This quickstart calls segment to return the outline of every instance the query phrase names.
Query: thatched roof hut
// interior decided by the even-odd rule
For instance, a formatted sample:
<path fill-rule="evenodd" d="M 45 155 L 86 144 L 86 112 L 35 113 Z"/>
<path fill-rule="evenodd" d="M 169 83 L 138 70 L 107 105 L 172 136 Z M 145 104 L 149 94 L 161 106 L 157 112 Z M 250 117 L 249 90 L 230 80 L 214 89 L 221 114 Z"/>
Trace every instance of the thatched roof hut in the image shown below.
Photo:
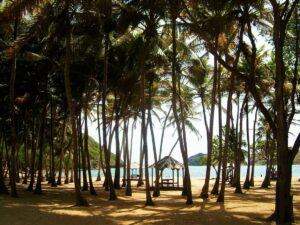
<path fill-rule="evenodd" d="M 158 161 L 158 169 L 161 170 L 165 169 L 166 168 L 172 169 L 176 169 L 178 170 L 184 168 L 183 164 L 179 162 L 170 156 L 167 156 Z M 155 163 L 148 167 L 151 168 L 155 168 Z"/>
<path fill-rule="evenodd" d="M 174 189 L 178 189 L 182 188 L 179 186 L 179 171 L 181 168 L 183 172 L 181 173 L 184 173 L 184 165 L 176 160 L 170 156 L 166 156 L 157 162 L 158 166 L 158 170 L 162 171 L 161 172 L 160 177 L 160 182 L 161 188 L 166 188 L 170 189 L 170 188 Z M 172 177 L 170 178 L 165 178 L 163 177 L 163 173 L 164 169 L 171 169 L 172 171 Z M 155 169 L 156 168 L 155 163 L 151 165 L 148 167 L 152 169 L 152 188 L 153 186 L 153 169 Z M 177 178 L 175 181 L 174 170 L 178 171 L 177 172 Z"/>

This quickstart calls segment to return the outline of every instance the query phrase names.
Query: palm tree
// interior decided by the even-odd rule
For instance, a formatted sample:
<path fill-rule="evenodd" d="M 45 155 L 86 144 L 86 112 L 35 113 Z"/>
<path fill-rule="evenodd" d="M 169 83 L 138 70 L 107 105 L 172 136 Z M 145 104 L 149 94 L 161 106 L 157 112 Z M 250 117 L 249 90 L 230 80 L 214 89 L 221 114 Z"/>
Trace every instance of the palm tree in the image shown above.
<path fill-rule="evenodd" d="M 183 139 L 183 134 L 182 129 L 183 129 L 180 123 L 180 121 L 177 110 L 177 86 L 176 65 L 176 57 L 177 53 L 176 44 L 176 22 L 177 16 L 176 5 L 174 1 L 171 0 L 169 1 L 171 13 L 170 11 L 171 18 L 172 30 L 172 85 L 172 104 L 173 114 L 175 119 L 177 130 L 180 146 L 182 156 L 184 164 L 185 171 L 184 178 L 185 192 L 186 190 L 187 199 L 186 204 L 193 204 L 191 187 L 191 183 L 188 164 L 188 158 L 187 149 Z"/>
<path fill-rule="evenodd" d="M 65 89 L 68 107 L 68 108 L 70 115 L 70 121 L 72 129 L 72 137 L 73 159 L 74 181 L 75 185 L 76 203 L 76 205 L 80 206 L 84 206 L 88 205 L 87 201 L 83 198 L 80 192 L 80 185 L 78 175 L 78 144 L 77 146 L 78 141 L 76 125 L 76 122 L 74 106 L 72 100 L 72 96 L 70 80 L 69 76 L 70 72 L 71 45 L 71 26 L 69 14 L 70 1 L 66 0 L 64 5 L 66 26 L 65 51 L 64 74 Z"/>

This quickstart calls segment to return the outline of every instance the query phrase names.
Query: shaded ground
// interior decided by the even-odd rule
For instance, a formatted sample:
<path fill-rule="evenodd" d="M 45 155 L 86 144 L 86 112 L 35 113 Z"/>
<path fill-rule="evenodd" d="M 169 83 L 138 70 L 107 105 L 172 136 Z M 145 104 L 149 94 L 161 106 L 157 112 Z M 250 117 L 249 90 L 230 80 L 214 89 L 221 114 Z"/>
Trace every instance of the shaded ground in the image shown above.
<path fill-rule="evenodd" d="M 95 225 L 104 224 L 108 225 L 119 224 L 187 224 L 210 225 L 237 225 L 274 224 L 265 220 L 271 214 L 274 209 L 274 185 L 268 190 L 258 188 L 260 183 L 256 182 L 256 187 L 241 194 L 233 194 L 233 189 L 228 187 L 227 188 L 225 204 L 220 203 L 216 203 L 216 197 L 213 196 L 209 199 L 204 201 L 198 197 L 203 183 L 199 178 L 192 179 L 194 199 L 194 205 L 190 206 L 185 205 L 185 198 L 181 196 L 181 191 L 161 191 L 161 196 L 158 198 L 154 198 L 155 206 L 144 206 L 145 200 L 144 188 L 134 188 L 132 197 L 128 197 L 124 196 L 124 189 L 118 191 L 119 200 L 112 202 L 107 201 L 108 195 L 101 186 L 103 182 L 95 182 L 96 190 L 99 196 L 91 196 L 88 192 L 83 194 L 90 202 L 90 207 L 74 207 L 74 192 L 72 184 L 56 188 L 51 188 L 48 184 L 43 184 L 44 195 L 34 195 L 25 191 L 26 186 L 18 185 L 20 198 L 12 198 L 8 196 L 0 195 L 0 225 L 80 225 Z M 295 179 L 293 182 L 294 200 L 294 212 L 296 217 L 296 221 L 300 223 L 300 182 Z"/>

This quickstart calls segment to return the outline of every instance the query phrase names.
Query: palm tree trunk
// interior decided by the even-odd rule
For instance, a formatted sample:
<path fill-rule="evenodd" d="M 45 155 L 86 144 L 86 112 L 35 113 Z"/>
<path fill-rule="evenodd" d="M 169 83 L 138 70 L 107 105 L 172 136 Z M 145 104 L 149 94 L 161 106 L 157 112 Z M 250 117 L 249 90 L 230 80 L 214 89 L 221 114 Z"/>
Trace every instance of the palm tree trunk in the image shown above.
<path fill-rule="evenodd" d="M 82 173 L 83 185 L 81 189 L 83 191 L 88 191 L 87 171 L 87 163 L 86 158 L 87 160 L 86 151 L 86 150 L 83 145 L 82 122 L 81 113 L 79 113 L 78 120 L 77 119 L 78 125 L 78 134 L 79 144 L 81 156 L 81 161 Z M 79 173 L 79 177 L 81 175 L 80 171 Z"/>
<path fill-rule="evenodd" d="M 95 195 L 97 195 L 93 185 L 92 177 L 91 173 L 90 156 L 88 146 L 89 133 L 88 132 L 88 116 L 87 118 L 88 110 L 88 100 L 87 96 L 89 95 L 86 95 L 84 101 L 84 123 L 85 125 L 84 130 L 85 128 L 84 135 L 84 149 L 83 151 L 85 152 L 87 163 L 87 165 L 89 180 L 90 194 Z"/>
<path fill-rule="evenodd" d="M 97 110 L 97 120 L 98 132 L 99 148 L 99 168 L 98 172 L 97 181 L 101 181 L 100 171 L 101 167 L 102 169 L 104 175 L 104 177 L 106 173 L 104 169 L 103 162 L 103 152 L 102 145 L 101 134 L 100 117 L 100 99 L 98 99 Z"/>
<path fill-rule="evenodd" d="M 270 179 L 272 164 L 272 157 L 270 143 L 271 141 L 270 130 L 267 130 L 266 135 L 266 142 L 265 149 L 267 162 L 266 163 L 266 171 L 264 179 L 261 185 L 262 188 L 268 188 L 270 184 Z"/>
<path fill-rule="evenodd" d="M 226 118 L 225 135 L 225 139 L 223 155 L 222 172 L 222 178 L 221 189 L 217 199 L 217 202 L 224 202 L 225 190 L 226 181 L 227 169 L 227 156 L 229 145 L 229 138 L 230 126 L 230 122 L 232 102 L 232 98 L 235 80 L 235 78 L 233 74 L 231 74 L 231 81 L 228 99 L 227 100 L 227 113 Z"/>
<path fill-rule="evenodd" d="M 27 111 L 25 108 L 24 123 L 24 155 L 25 161 L 24 168 L 25 166 L 24 173 L 24 178 L 22 184 L 27 184 L 28 180 L 28 172 L 29 162 L 28 145 L 28 135 L 27 131 L 28 133 L 27 125 L 28 121 L 27 120 Z M 2 165 L 1 163 L 0 165 Z"/>
<path fill-rule="evenodd" d="M 143 148 L 143 152 L 145 156 L 145 172 L 146 192 L 146 201 L 145 205 L 154 205 L 154 203 L 153 203 L 150 191 L 149 175 L 148 164 L 148 152 L 147 135 L 147 131 L 145 113 L 146 109 L 145 98 L 145 74 L 142 68 L 142 73 L 141 75 L 142 77 L 141 86 L 142 100 L 141 98 L 142 114 L 142 132 Z M 144 61 L 144 59 L 141 60 Z M 143 69 L 143 66 L 141 66 L 142 67 Z"/>
<path fill-rule="evenodd" d="M 223 139 L 222 122 L 222 104 L 221 85 L 221 71 L 219 68 L 218 75 L 218 108 L 219 126 L 219 148 L 218 163 L 217 174 L 216 178 L 215 183 L 211 192 L 211 194 L 218 195 L 219 193 L 219 187 L 221 170 L 222 160 L 223 143 Z"/>
<path fill-rule="evenodd" d="M 69 0 L 66 0 L 65 4 L 66 14 L 67 14 L 65 19 L 66 25 L 67 27 L 65 43 L 66 47 L 66 52 L 64 66 L 64 77 L 65 89 L 67 100 L 68 107 L 70 115 L 70 119 L 72 131 L 72 140 L 73 158 L 74 182 L 76 198 L 76 205 L 80 206 L 84 206 L 88 205 L 87 201 L 83 198 L 80 192 L 80 185 L 78 175 L 78 141 L 76 125 L 76 117 L 72 98 L 71 85 L 69 76 L 70 72 L 71 50 L 71 27 L 69 15 L 68 11 L 69 9 Z"/>
<path fill-rule="evenodd" d="M 106 119 L 106 100 L 107 84 L 108 68 L 109 48 L 109 34 L 105 34 L 105 42 L 104 63 L 104 71 L 103 75 L 104 77 L 103 81 L 102 102 L 102 111 L 103 131 L 103 144 L 105 156 L 106 172 L 106 179 L 105 179 L 108 184 L 110 191 L 110 195 L 109 200 L 113 201 L 117 199 L 116 193 L 115 191 L 110 168 L 110 160 L 109 156 L 110 156 L 108 147 L 107 146 L 107 139 L 106 124 L 107 126 Z"/>
<path fill-rule="evenodd" d="M 162 151 L 164 136 L 166 128 L 167 122 L 169 118 L 169 116 L 172 110 L 172 104 L 169 109 L 163 124 L 162 132 L 161 137 L 160 148 L 158 161 L 159 160 L 161 159 Z"/>
<path fill-rule="evenodd" d="M 11 168 L 10 171 L 11 191 L 11 196 L 14 197 L 18 197 L 16 186 L 16 143 L 15 112 L 14 108 L 15 92 L 16 68 L 17 64 L 17 62 L 15 48 L 13 54 L 11 61 L 11 75 L 10 80 L 9 97 L 10 103 L 9 107 L 11 120 L 11 139 L 10 137 L 11 143 L 11 153 L 10 164 Z M 17 38 L 17 31 L 19 22 L 17 18 L 16 18 L 14 23 L 13 40 L 15 41 Z"/>
<path fill-rule="evenodd" d="M 214 56 L 214 66 L 213 83 L 213 87 L 211 97 L 212 100 L 211 103 L 210 120 L 209 129 L 207 133 L 208 138 L 207 153 L 207 164 L 206 169 L 205 182 L 201 192 L 200 197 L 206 199 L 208 198 L 209 184 L 210 179 L 211 163 L 212 156 L 213 140 L 214 119 L 215 110 L 216 98 L 217 89 L 218 73 L 218 63 L 217 58 L 218 57 Z M 216 33 L 215 42 L 215 49 L 218 49 L 218 39 L 219 35 L 217 34 Z"/>
<path fill-rule="evenodd" d="M 236 150 L 236 156 L 235 175 L 235 193 L 242 193 L 242 191 L 240 181 L 241 159 L 242 161 L 242 148 L 243 124 L 243 119 L 245 106 L 247 99 L 247 95 L 246 95 L 242 104 L 240 112 L 239 120 L 239 127 L 238 138 L 239 138 L 238 142 L 238 146 Z"/>
<path fill-rule="evenodd" d="M 151 112 L 152 108 L 152 93 L 153 81 L 150 81 L 149 84 L 149 102 L 148 115 L 150 127 L 151 136 L 152 140 L 153 151 L 155 167 L 155 184 L 154 188 L 153 197 L 157 197 L 160 196 L 159 183 L 159 174 L 158 163 L 156 145 L 154 133 L 152 118 Z"/>
<path fill-rule="evenodd" d="M 251 171 L 250 186 L 254 187 L 254 175 L 255 169 L 256 153 L 256 125 L 258 113 L 258 107 L 257 107 L 255 112 L 255 116 L 253 124 L 253 136 L 252 153 L 252 167 Z"/>
<path fill-rule="evenodd" d="M 176 66 L 176 57 L 177 53 L 176 46 L 176 13 L 174 7 L 174 2 L 170 1 L 171 10 L 172 30 L 172 107 L 175 120 L 176 124 L 177 130 L 180 146 L 185 171 L 184 180 L 184 191 L 186 192 L 187 198 L 186 204 L 193 204 L 191 187 L 191 183 L 188 164 L 188 160 L 187 149 L 185 148 L 185 144 L 182 135 L 182 131 L 177 110 L 177 90 L 176 85 L 177 87 Z"/>
<path fill-rule="evenodd" d="M 31 148 L 31 158 L 30 175 L 30 181 L 29 185 L 27 189 L 27 191 L 33 191 L 33 186 L 35 178 L 34 179 L 35 173 L 35 165 L 36 151 L 36 147 L 37 143 L 36 138 L 37 136 L 38 138 L 39 134 L 35 134 L 36 124 L 35 126 L 35 121 L 36 121 L 34 116 L 33 115 L 32 122 L 32 131 Z"/>
<path fill-rule="evenodd" d="M 250 187 L 250 174 L 251 158 L 250 151 L 251 153 L 250 141 L 250 137 L 249 132 L 250 134 L 249 125 L 249 115 L 248 100 L 247 98 L 245 110 L 246 114 L 246 124 L 247 142 L 247 169 L 246 178 L 243 187 L 245 189 L 249 189 Z"/>
<path fill-rule="evenodd" d="M 0 194 L 9 194 L 8 190 L 5 184 L 4 180 L 3 163 L 3 154 L 4 142 L 2 136 L 0 139 L 1 142 L 0 147 Z"/>
<path fill-rule="evenodd" d="M 124 118 L 124 124 L 125 142 L 125 147 L 124 152 L 126 153 L 126 157 L 125 157 L 124 161 L 127 160 L 127 168 L 126 166 L 127 171 L 126 176 L 127 174 L 126 181 L 126 188 L 125 195 L 128 196 L 132 196 L 131 180 L 130 171 L 131 161 L 131 157 L 129 153 L 128 138 L 128 133 L 129 119 L 127 125 Z M 134 124 L 135 122 L 132 123 Z M 133 126 L 135 125 L 131 125 Z"/>
<path fill-rule="evenodd" d="M 116 150 L 116 154 L 115 169 L 114 186 L 115 189 L 121 189 L 120 184 L 120 148 L 119 131 L 119 123 L 120 117 L 119 113 L 120 109 L 119 102 L 116 103 L 115 112 L 115 132 Z M 117 99 L 114 101 L 118 101 Z M 115 97 L 117 98 L 116 95 Z"/>
<path fill-rule="evenodd" d="M 66 118 L 64 118 L 63 123 L 61 139 L 60 146 L 61 150 L 60 155 L 59 168 L 59 172 L 57 181 L 57 185 L 62 185 L 62 180 L 61 182 L 62 174 L 62 170 L 64 162 L 64 153 L 65 155 L 64 146 L 64 141 L 66 122 Z"/>
<path fill-rule="evenodd" d="M 38 175 L 36 185 L 34 192 L 34 194 L 42 194 L 42 187 L 41 183 L 43 178 L 43 156 L 45 148 L 45 131 L 46 121 L 47 107 L 47 103 L 45 99 L 44 98 L 43 109 L 41 119 L 41 124 L 39 134 L 40 135 L 39 140 L 39 148 L 38 167 Z"/>
<path fill-rule="evenodd" d="M 54 110 L 55 110 L 53 106 L 52 98 L 51 96 L 50 103 L 50 112 L 51 124 L 50 128 L 51 128 L 50 134 L 51 138 L 50 136 L 51 141 L 50 145 L 51 155 L 51 187 L 55 187 L 57 186 L 55 176 L 55 157 L 54 140 L 54 120 L 56 120 L 52 117 L 54 117 Z"/>

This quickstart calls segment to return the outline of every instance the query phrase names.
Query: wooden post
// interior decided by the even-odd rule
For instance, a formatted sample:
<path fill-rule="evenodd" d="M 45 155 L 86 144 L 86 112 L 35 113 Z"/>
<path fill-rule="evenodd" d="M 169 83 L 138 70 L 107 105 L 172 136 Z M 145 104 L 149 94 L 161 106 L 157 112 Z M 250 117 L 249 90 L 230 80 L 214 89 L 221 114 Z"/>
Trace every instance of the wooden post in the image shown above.
<path fill-rule="evenodd" d="M 174 188 L 174 167 L 172 170 L 172 184 Z"/>
<path fill-rule="evenodd" d="M 152 170 L 152 187 L 154 187 L 153 182 L 153 167 L 151 168 Z"/>
<path fill-rule="evenodd" d="M 179 189 L 179 169 L 177 169 L 177 186 Z"/>
<path fill-rule="evenodd" d="M 185 184 L 185 179 L 184 168 L 182 168 L 182 173 L 183 183 L 183 187 Z"/>

